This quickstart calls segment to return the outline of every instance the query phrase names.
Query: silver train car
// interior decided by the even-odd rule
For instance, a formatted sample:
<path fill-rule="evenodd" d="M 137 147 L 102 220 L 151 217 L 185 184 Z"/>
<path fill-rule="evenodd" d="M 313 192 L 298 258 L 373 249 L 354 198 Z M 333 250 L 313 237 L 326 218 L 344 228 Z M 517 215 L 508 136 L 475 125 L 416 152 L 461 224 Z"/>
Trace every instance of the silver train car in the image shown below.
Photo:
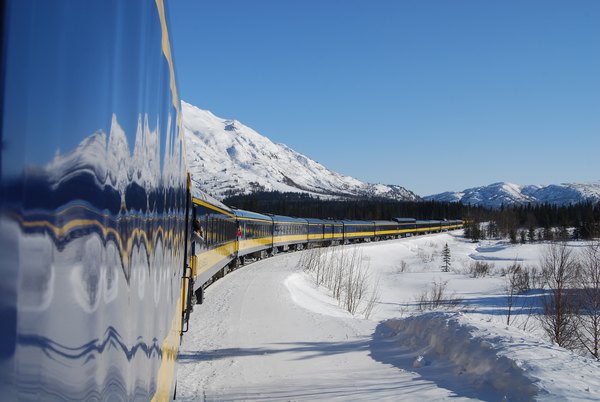
<path fill-rule="evenodd" d="M 188 202 L 184 143 L 180 126 L 181 114 L 163 1 L 50 1 L 10 0 L 3 2 L 2 81 L 2 116 L 0 188 L 0 335 L 0 394 L 2 400 L 170 400 L 174 392 L 175 365 L 181 332 L 186 254 L 188 250 L 186 208 Z"/>

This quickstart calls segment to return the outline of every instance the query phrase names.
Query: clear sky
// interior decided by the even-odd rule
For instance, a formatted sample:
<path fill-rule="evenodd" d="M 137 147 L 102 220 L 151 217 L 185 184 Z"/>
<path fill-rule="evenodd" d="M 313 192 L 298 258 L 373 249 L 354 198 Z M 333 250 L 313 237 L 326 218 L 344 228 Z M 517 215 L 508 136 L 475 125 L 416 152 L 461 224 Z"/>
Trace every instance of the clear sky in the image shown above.
<path fill-rule="evenodd" d="M 420 195 L 424 195 L 505 181 L 521 184 L 546 184 L 600 180 L 600 0 L 516 1 L 288 0 L 172 0 L 168 3 L 178 85 L 182 99 L 222 117 L 236 119 L 276 142 L 283 143 L 338 172 L 374 183 L 399 184 Z"/>

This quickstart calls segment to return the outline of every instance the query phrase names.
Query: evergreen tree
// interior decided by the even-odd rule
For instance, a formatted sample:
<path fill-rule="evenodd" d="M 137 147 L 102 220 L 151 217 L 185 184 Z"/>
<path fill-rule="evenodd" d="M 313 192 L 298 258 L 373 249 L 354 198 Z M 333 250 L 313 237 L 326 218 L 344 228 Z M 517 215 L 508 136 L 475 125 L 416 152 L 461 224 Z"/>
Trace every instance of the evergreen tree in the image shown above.
<path fill-rule="evenodd" d="M 528 230 L 528 239 L 531 243 L 535 242 L 535 230 L 534 226 L 530 226 Z"/>
<path fill-rule="evenodd" d="M 552 241 L 554 238 L 554 234 L 551 228 L 547 226 L 545 226 L 543 232 L 543 236 L 544 240 L 548 241 Z"/>
<path fill-rule="evenodd" d="M 517 234 L 516 230 L 512 229 L 509 230 L 509 234 L 510 242 L 513 244 L 517 244 Z"/>
<path fill-rule="evenodd" d="M 470 239 L 474 242 L 478 242 L 481 238 L 481 231 L 479 222 L 472 220 L 474 221 L 470 221 L 465 229 L 465 237 L 469 238 Z"/>
<path fill-rule="evenodd" d="M 444 272 L 448 272 L 451 265 L 451 256 L 449 247 L 447 243 L 446 243 L 442 251 L 442 258 L 443 264 L 442 268 Z"/>
<path fill-rule="evenodd" d="M 520 236 L 520 243 L 522 244 L 526 244 L 527 240 L 527 232 L 524 230 L 522 230 L 519 232 Z"/>

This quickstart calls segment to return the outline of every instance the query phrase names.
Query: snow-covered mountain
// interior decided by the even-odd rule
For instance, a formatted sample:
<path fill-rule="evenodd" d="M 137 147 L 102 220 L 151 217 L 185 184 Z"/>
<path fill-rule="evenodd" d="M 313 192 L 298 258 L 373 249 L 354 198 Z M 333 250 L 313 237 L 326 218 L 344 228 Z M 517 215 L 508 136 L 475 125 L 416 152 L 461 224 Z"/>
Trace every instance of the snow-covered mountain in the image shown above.
<path fill-rule="evenodd" d="M 423 199 L 450 202 L 461 202 L 465 204 L 479 205 L 496 208 L 504 205 L 548 203 L 552 204 L 563 205 L 586 201 L 600 202 L 600 181 L 585 183 L 567 183 L 556 185 L 527 185 L 523 186 L 505 182 L 495 183 L 491 185 L 471 188 L 458 192 L 446 192 L 425 197 Z"/>
<path fill-rule="evenodd" d="M 186 142 L 187 162 L 194 182 L 207 192 L 217 198 L 263 190 L 268 191 L 296 192 L 307 193 L 323 198 L 382 197 L 398 200 L 418 200 L 418 196 L 401 186 L 365 183 L 354 178 L 331 171 L 322 165 L 282 144 L 277 144 L 236 120 L 227 120 L 182 101 L 183 119 Z"/>

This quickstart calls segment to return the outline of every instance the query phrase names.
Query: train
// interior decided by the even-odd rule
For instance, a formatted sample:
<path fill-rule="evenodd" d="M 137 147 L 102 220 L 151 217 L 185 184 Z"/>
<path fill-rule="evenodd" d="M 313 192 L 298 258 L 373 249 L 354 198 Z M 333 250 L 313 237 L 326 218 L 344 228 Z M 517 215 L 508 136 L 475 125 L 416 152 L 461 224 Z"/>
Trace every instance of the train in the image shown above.
<path fill-rule="evenodd" d="M 206 286 L 245 263 L 281 252 L 316 246 L 375 240 L 460 228 L 462 221 L 398 219 L 387 221 L 340 221 L 267 215 L 228 207 L 193 186 L 187 167 L 180 101 L 169 34 L 167 11 L 162 1 L 64 1 L 7 0 L 1 3 L 3 36 L 1 67 L 2 83 L 0 185 L 0 394 L 3 400 L 171 400 L 176 394 L 176 367 L 179 344 L 189 328 L 189 317 L 194 305 L 203 301 Z"/>
<path fill-rule="evenodd" d="M 195 300 L 200 304 L 203 299 L 203 290 L 214 281 L 247 262 L 275 255 L 280 252 L 295 251 L 316 247 L 394 239 L 410 236 L 454 230 L 463 228 L 463 220 L 458 219 L 422 220 L 400 217 L 389 220 L 341 220 L 294 217 L 260 213 L 229 207 L 217 200 L 203 193 L 198 188 L 192 196 L 192 218 L 196 223 L 196 229 L 200 234 L 192 243 L 191 267 Z"/>

